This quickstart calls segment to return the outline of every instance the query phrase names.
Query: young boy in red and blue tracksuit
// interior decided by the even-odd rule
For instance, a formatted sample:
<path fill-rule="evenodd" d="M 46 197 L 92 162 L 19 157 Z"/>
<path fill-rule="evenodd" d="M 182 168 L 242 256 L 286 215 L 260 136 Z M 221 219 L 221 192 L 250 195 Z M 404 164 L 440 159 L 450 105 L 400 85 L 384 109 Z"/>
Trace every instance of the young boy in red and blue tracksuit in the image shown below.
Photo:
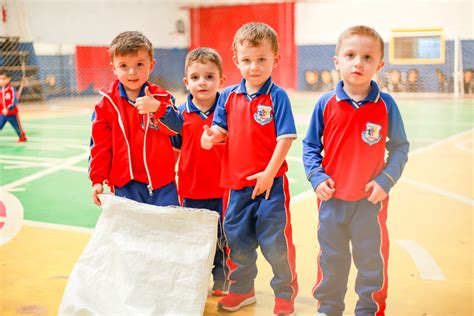
<path fill-rule="evenodd" d="M 230 190 L 228 200 L 225 207 L 224 230 L 228 243 L 231 271 L 229 275 L 230 286 L 229 294 L 218 301 L 218 308 L 228 311 L 236 311 L 245 306 L 256 302 L 254 284 L 257 273 L 256 259 L 257 255 L 256 248 L 260 247 L 274 274 L 271 283 L 275 296 L 274 314 L 280 315 L 294 313 L 294 300 L 298 291 L 297 275 L 295 269 L 295 250 L 292 240 L 292 230 L 289 207 L 290 201 L 288 182 L 285 174 L 288 168 L 285 158 L 296 135 L 296 129 L 288 96 L 285 91 L 276 85 L 271 78 L 272 71 L 278 64 L 281 57 L 278 53 L 278 44 L 276 32 L 264 23 L 248 23 L 241 27 L 235 35 L 233 47 L 234 55 L 233 59 L 243 78 L 241 83 L 224 89 L 219 98 L 211 128 L 206 126 L 200 142 L 203 148 L 212 148 L 215 143 L 226 142 L 222 167 L 221 185 Z"/>
<path fill-rule="evenodd" d="M 318 301 L 317 315 L 339 316 L 343 315 L 348 276 L 352 258 L 357 268 L 356 291 L 359 297 L 355 310 L 355 316 L 384 315 L 388 284 L 387 272 L 389 244 L 386 222 L 389 191 L 400 177 L 407 161 L 409 146 L 400 112 L 393 98 L 386 93 L 381 92 L 372 78 L 383 67 L 384 43 L 379 34 L 371 28 L 364 26 L 356 26 L 348 29 L 340 35 L 336 48 L 335 65 L 342 79 L 334 90 L 323 95 L 317 101 L 303 145 L 303 159 L 306 175 L 317 195 L 319 212 L 318 238 L 320 246 L 318 261 L 317 282 L 313 290 L 314 296 Z"/>
<path fill-rule="evenodd" d="M 19 116 L 17 92 L 15 88 L 10 84 L 11 78 L 10 74 L 4 71 L 0 71 L 0 86 L 1 90 L 0 101 L 0 130 L 2 130 L 7 121 L 11 124 L 18 136 L 18 142 L 23 142 L 27 141 L 26 136 L 21 124 Z"/>
<path fill-rule="evenodd" d="M 222 223 L 222 216 L 224 189 L 220 186 L 221 166 L 223 151 L 223 146 L 216 146 L 211 150 L 203 150 L 200 145 L 200 140 L 204 125 L 211 125 L 219 94 L 218 90 L 225 81 L 223 74 L 221 57 L 216 51 L 210 48 L 196 48 L 187 54 L 185 62 L 185 76 L 183 80 L 189 92 L 186 102 L 178 107 L 179 112 L 182 123 L 182 129 L 179 135 L 172 137 L 173 146 L 180 154 L 178 173 L 178 193 L 183 202 L 184 207 L 209 209 L 217 212 L 221 218 Z M 228 290 L 226 259 L 226 244 L 224 235 L 222 231 L 222 224 L 218 225 L 218 242 L 214 258 L 212 296 L 224 296 Z"/>
<path fill-rule="evenodd" d="M 100 92 L 103 97 L 96 106 L 92 121 L 91 153 L 89 163 L 89 176 L 93 185 L 93 200 L 97 205 L 101 205 L 98 195 L 103 192 L 104 181 L 114 188 L 115 195 L 158 206 L 179 205 L 175 180 L 175 159 L 170 137 L 177 134 L 181 128 L 177 110 L 174 106 L 174 99 L 166 90 L 147 82 L 150 73 L 154 66 L 152 43 L 141 32 L 123 32 L 113 40 L 109 49 L 111 56 L 111 65 L 117 78 L 106 91 Z"/>

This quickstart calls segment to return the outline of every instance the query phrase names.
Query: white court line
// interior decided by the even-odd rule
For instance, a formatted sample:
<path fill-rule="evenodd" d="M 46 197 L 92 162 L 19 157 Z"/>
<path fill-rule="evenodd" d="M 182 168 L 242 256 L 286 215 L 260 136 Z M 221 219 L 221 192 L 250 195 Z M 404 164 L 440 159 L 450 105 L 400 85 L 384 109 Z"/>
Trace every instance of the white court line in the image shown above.
<path fill-rule="evenodd" d="M 461 138 L 474 132 L 474 129 L 470 129 L 443 139 L 439 141 L 423 147 L 421 147 L 410 152 L 409 151 L 409 156 L 411 156 L 419 154 L 434 148 L 441 145 L 451 142 L 459 138 Z"/>
<path fill-rule="evenodd" d="M 29 156 L 25 156 L 5 155 L 0 155 L 0 159 L 10 159 L 16 161 L 27 160 L 45 162 L 53 162 L 55 163 L 60 161 L 63 159 L 45 157 Z"/>
<path fill-rule="evenodd" d="M 455 147 L 460 150 L 464 152 L 470 154 L 474 154 L 473 139 L 469 139 L 469 140 L 457 143 Z"/>
<path fill-rule="evenodd" d="M 426 249 L 413 240 L 396 240 L 396 243 L 404 249 L 411 257 L 418 269 L 420 273 L 421 279 L 425 280 L 429 280 L 444 281 L 445 277 L 441 269 Z"/>
<path fill-rule="evenodd" d="M 58 165 L 50 167 L 50 168 L 40 171 L 31 175 L 20 179 L 0 187 L 2 189 L 8 191 L 8 190 L 27 183 L 55 172 L 63 169 L 67 167 L 70 167 L 83 160 L 89 158 L 89 153 L 85 153 L 66 159 Z"/>
<path fill-rule="evenodd" d="M 399 181 L 403 183 L 408 184 L 421 189 L 440 195 L 447 197 L 450 199 L 458 201 L 467 204 L 471 206 L 474 206 L 474 199 L 470 198 L 470 197 L 448 191 L 444 189 L 428 184 L 419 182 L 415 180 L 406 177 L 402 177 Z"/>

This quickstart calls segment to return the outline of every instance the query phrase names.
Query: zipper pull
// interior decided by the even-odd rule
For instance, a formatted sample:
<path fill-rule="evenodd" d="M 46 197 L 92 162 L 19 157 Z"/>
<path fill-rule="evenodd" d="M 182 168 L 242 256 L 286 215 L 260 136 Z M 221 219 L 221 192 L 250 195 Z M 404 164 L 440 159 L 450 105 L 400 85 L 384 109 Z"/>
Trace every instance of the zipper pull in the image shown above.
<path fill-rule="evenodd" d="M 150 184 L 147 186 L 150 198 L 152 195 L 153 197 L 153 189 L 151 185 Z"/>

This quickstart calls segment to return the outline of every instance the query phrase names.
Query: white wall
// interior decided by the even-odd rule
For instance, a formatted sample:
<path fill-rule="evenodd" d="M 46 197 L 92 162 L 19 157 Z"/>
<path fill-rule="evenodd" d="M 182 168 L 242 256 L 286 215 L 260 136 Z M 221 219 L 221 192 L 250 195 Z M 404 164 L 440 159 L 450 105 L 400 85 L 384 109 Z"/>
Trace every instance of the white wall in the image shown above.
<path fill-rule="evenodd" d="M 141 31 L 151 40 L 155 47 L 165 48 L 170 47 L 188 47 L 187 35 L 177 35 L 176 30 L 176 22 L 179 18 L 186 22 L 186 28 L 189 27 L 187 10 L 183 10 L 172 1 L 135 0 L 133 1 L 113 0 L 10 0 L 6 3 L 13 16 L 9 20 L 7 31 L 11 35 L 20 35 L 22 41 L 32 41 L 36 43 L 40 43 L 45 47 L 51 44 L 69 45 L 73 44 L 88 45 L 108 45 L 118 33 L 128 30 L 136 30 Z"/>
<path fill-rule="evenodd" d="M 303 45 L 325 43 L 335 43 L 340 33 L 347 28 L 353 25 L 362 24 L 374 27 L 382 36 L 387 43 L 392 28 L 428 28 L 432 27 L 443 28 L 447 34 L 458 33 L 461 39 L 474 39 L 474 27 L 473 23 L 474 9 L 473 0 L 350 0 L 320 0 L 316 2 L 308 0 L 298 2 L 296 8 L 296 41 L 298 45 Z"/>
<path fill-rule="evenodd" d="M 62 49 L 76 45 L 108 45 L 119 32 L 127 30 L 140 30 L 148 36 L 155 46 L 160 48 L 177 47 L 188 47 L 188 35 L 177 35 L 175 31 L 176 20 L 184 20 L 187 32 L 189 27 L 189 19 L 186 6 L 240 3 L 239 1 L 223 0 L 179 0 L 175 1 L 169 0 L 5 0 L 9 16 L 7 25 L 0 23 L 0 35 L 20 35 L 22 41 L 33 41 L 37 47 L 42 47 L 38 53 L 50 46 L 61 45 Z M 322 43 L 334 43 L 340 33 L 347 27 L 357 24 L 365 24 L 376 28 L 387 41 L 391 28 L 443 27 L 448 33 L 456 32 L 463 38 L 474 39 L 473 17 L 474 13 L 473 0 L 297 0 L 296 5 L 296 41 L 298 45 Z"/>

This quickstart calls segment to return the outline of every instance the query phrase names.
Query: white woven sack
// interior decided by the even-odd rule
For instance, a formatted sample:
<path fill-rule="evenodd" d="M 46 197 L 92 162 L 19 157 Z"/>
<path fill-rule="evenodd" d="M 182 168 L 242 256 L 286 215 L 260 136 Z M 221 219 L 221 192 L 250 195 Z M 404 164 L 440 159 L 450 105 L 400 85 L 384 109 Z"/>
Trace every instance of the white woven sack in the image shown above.
<path fill-rule="evenodd" d="M 141 203 L 111 195 L 101 195 L 103 210 L 90 240 L 70 275 L 59 309 L 59 315 L 203 315 L 217 239 L 218 213 L 207 210 L 200 210 L 177 207 L 159 207 Z"/>

